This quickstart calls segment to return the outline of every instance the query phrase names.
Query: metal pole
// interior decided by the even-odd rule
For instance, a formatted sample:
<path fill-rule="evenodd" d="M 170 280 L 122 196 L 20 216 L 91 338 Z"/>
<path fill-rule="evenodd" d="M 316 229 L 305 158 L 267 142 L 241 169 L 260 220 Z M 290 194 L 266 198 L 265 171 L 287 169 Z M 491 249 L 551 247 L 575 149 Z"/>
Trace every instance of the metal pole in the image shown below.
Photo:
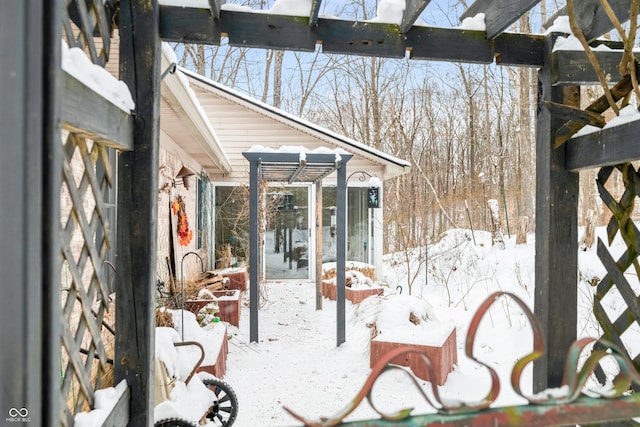
<path fill-rule="evenodd" d="M 259 170 L 259 160 L 250 162 L 250 224 L 250 342 L 258 342 L 258 307 L 259 303 L 258 282 L 259 260 L 259 237 L 258 235 L 259 231 L 258 224 L 259 182 L 258 178 Z"/>
<path fill-rule="evenodd" d="M 346 247 L 346 212 L 347 194 L 346 189 L 347 185 L 346 172 L 346 161 L 337 169 L 337 198 L 336 202 L 337 212 L 337 261 L 336 283 L 337 291 L 336 299 L 337 305 L 337 347 L 345 342 L 345 289 Z"/>
<path fill-rule="evenodd" d="M 322 257 L 323 235 L 323 223 L 322 212 L 323 208 L 322 203 L 322 180 L 318 180 L 315 185 L 315 194 L 316 204 L 315 217 L 316 227 L 315 232 L 316 236 L 316 240 L 315 244 L 316 248 L 316 261 L 315 265 L 316 271 L 316 310 L 322 310 Z"/>
<path fill-rule="evenodd" d="M 192 254 L 197 256 L 200 261 L 201 267 L 201 272 L 204 272 L 204 265 L 202 257 L 198 253 L 191 251 L 183 255 L 180 266 L 181 272 L 181 338 L 184 342 L 184 312 L 185 308 L 184 285 L 184 261 L 187 256 Z"/>

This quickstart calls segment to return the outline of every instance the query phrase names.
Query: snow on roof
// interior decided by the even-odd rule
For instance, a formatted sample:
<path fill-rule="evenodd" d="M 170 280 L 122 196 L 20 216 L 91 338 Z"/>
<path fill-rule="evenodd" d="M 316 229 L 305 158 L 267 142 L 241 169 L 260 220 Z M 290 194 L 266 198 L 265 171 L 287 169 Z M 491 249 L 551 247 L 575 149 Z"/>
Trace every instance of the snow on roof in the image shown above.
<path fill-rule="evenodd" d="M 300 160 L 306 160 L 306 154 L 334 154 L 336 162 L 342 160 L 341 154 L 351 154 L 340 148 L 330 149 L 326 147 L 318 147 L 312 150 L 309 149 L 303 146 L 282 146 L 276 149 L 271 147 L 267 147 L 257 144 L 249 148 L 248 152 L 253 152 L 262 153 L 266 152 L 273 153 L 298 153 Z"/>

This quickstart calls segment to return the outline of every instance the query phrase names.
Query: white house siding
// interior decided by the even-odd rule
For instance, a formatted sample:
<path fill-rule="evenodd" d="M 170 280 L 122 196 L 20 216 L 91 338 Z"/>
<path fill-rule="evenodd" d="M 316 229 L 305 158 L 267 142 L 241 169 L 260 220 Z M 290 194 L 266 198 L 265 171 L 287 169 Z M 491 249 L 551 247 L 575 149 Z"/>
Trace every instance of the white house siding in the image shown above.
<path fill-rule="evenodd" d="M 231 164 L 233 171 L 227 176 L 212 174 L 212 180 L 223 181 L 248 182 L 248 163 L 241 153 L 256 145 L 260 145 L 270 148 L 277 149 L 282 146 L 303 146 L 311 150 L 321 147 L 333 148 L 342 148 L 355 155 L 347 165 L 347 174 L 360 170 L 379 177 L 383 180 L 386 174 L 384 161 L 373 162 L 372 158 L 367 159 L 344 144 L 340 144 L 333 138 L 320 138 L 318 134 L 314 135 L 312 131 L 306 133 L 293 127 L 284 120 L 279 121 L 276 115 L 261 114 L 246 106 L 239 105 L 204 88 L 192 79 L 191 86 L 218 135 Z M 335 183 L 335 177 L 325 178 L 325 184 Z"/>
<path fill-rule="evenodd" d="M 158 209 L 158 235 L 157 272 L 158 278 L 168 284 L 169 280 L 169 273 L 166 260 L 170 255 L 170 248 L 171 238 L 174 242 L 175 268 L 174 276 L 179 282 L 182 277 L 180 268 L 183 256 L 189 252 L 195 251 L 203 258 L 205 270 L 211 268 L 207 264 L 207 247 L 197 248 L 198 237 L 197 220 L 197 187 L 196 176 L 191 178 L 192 186 L 187 190 L 184 186 L 181 178 L 174 178 L 184 165 L 199 174 L 201 168 L 197 162 L 186 154 L 177 143 L 161 130 L 160 135 Z M 171 205 L 178 196 L 183 196 L 190 228 L 194 231 L 194 236 L 188 246 L 180 246 L 176 237 L 177 218 L 171 210 Z M 200 262 L 195 255 L 189 255 L 184 260 L 184 279 L 189 280 L 196 278 L 201 270 Z"/>

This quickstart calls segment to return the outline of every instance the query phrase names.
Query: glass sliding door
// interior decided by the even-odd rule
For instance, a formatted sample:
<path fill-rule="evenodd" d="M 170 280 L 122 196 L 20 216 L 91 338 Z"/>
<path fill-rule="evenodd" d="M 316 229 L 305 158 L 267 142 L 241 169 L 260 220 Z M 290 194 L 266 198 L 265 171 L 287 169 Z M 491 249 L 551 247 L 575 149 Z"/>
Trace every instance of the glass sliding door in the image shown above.
<path fill-rule="evenodd" d="M 310 186 L 287 186 L 285 187 L 270 187 L 266 199 L 266 229 L 264 243 L 264 267 L 266 280 L 309 279 L 309 261 L 311 253 L 310 243 L 309 198 Z"/>
<path fill-rule="evenodd" d="M 372 248 L 371 244 L 367 198 L 367 188 L 361 187 L 348 187 L 347 192 L 347 262 L 352 261 L 370 263 L 369 253 Z M 323 188 L 323 197 L 322 224 L 323 228 L 322 243 L 322 252 L 323 262 L 336 262 L 336 197 L 337 191 L 335 186 Z"/>
<path fill-rule="evenodd" d="M 369 252 L 370 240 L 368 208 L 368 188 L 358 187 L 351 187 L 347 189 L 348 198 L 347 207 L 347 261 L 353 261 L 369 263 Z"/>

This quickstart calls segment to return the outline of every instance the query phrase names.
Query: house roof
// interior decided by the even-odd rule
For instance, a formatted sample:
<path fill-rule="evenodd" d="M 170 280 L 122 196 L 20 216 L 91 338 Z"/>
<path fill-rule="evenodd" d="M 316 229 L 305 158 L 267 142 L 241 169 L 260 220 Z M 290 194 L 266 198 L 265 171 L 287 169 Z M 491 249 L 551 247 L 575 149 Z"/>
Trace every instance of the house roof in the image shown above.
<path fill-rule="evenodd" d="M 190 88 L 187 80 L 181 72 L 174 69 L 174 71 L 165 73 L 162 80 L 162 97 L 172 111 L 163 107 L 161 117 L 161 130 L 171 137 L 185 152 L 195 160 L 209 173 L 220 173 L 224 175 L 231 172 L 231 164 L 221 145 L 220 141 L 194 93 Z M 161 60 L 162 70 L 170 70 L 172 66 L 175 67 L 175 56 L 168 44 L 163 44 Z"/>
<path fill-rule="evenodd" d="M 411 168 L 411 163 L 361 143 L 262 102 L 193 72 L 179 67 L 178 69 L 188 77 L 191 84 L 197 91 L 197 95 L 210 119 L 215 120 L 217 112 L 207 106 L 218 101 L 211 99 L 206 101 L 202 98 L 208 93 L 242 108 L 244 112 L 248 110 L 272 121 L 278 123 L 314 139 L 317 144 L 324 144 L 332 148 L 340 148 L 384 170 L 384 180 L 406 173 Z M 271 141 L 275 141 L 278 146 L 284 145 L 288 142 L 294 143 L 296 136 L 283 136 L 281 142 L 275 135 L 268 135 L 258 129 L 252 130 L 252 123 L 247 123 L 244 131 L 246 138 L 232 141 L 234 146 L 245 144 L 240 151 L 246 151 L 254 145 L 260 144 L 265 145 L 261 139 L 263 137 Z M 226 142 L 223 136 L 222 125 L 214 124 L 226 151 L 230 149 L 231 142 Z M 239 109 L 237 114 L 242 114 Z"/>

